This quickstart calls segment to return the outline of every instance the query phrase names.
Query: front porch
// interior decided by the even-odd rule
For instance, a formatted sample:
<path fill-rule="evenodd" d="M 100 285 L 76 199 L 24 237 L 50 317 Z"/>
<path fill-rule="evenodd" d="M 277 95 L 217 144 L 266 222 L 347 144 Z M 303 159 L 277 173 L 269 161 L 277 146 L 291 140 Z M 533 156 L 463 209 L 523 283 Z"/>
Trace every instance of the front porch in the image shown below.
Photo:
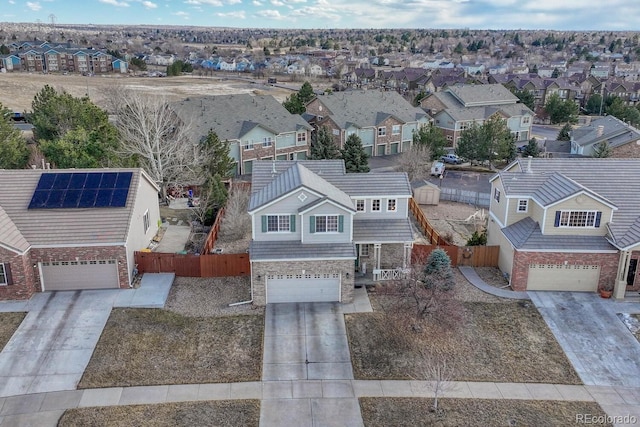
<path fill-rule="evenodd" d="M 396 280 L 403 277 L 411 261 L 412 242 L 405 242 L 401 243 L 356 243 L 356 249 L 357 255 L 355 273 L 355 282 L 357 286 L 367 285 L 371 285 L 381 281 Z"/>

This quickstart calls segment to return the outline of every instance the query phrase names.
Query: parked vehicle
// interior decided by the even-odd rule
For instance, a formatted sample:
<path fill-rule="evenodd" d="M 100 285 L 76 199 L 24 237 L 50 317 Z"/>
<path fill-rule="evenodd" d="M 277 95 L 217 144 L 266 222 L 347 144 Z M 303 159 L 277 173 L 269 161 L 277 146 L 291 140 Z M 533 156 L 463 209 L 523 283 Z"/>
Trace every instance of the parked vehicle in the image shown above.
<path fill-rule="evenodd" d="M 435 161 L 432 165 L 431 170 L 431 176 L 439 176 L 444 174 L 445 170 L 445 165 L 444 163 L 439 161 Z"/>
<path fill-rule="evenodd" d="M 455 164 L 459 164 L 463 163 L 462 159 L 455 154 L 454 153 L 450 153 L 445 155 L 444 154 L 441 158 L 441 162 L 442 161 L 445 163 Z"/>

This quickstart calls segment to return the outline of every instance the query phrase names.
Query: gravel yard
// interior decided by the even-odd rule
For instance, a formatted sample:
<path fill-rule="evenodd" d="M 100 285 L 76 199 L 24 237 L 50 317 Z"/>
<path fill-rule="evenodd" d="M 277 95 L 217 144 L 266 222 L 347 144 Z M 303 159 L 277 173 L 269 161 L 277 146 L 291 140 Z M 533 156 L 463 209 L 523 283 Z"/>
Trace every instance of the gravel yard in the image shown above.
<path fill-rule="evenodd" d="M 475 230 L 483 230 L 487 222 L 482 220 L 473 221 L 475 220 L 466 221 L 469 217 L 477 213 L 480 217 L 484 211 L 485 216 L 489 214 L 487 210 L 478 209 L 472 205 L 447 201 L 440 201 L 438 205 L 420 205 L 431 225 L 444 237 L 450 235 L 453 239 L 452 243 L 458 246 L 465 246 L 467 241 Z"/>

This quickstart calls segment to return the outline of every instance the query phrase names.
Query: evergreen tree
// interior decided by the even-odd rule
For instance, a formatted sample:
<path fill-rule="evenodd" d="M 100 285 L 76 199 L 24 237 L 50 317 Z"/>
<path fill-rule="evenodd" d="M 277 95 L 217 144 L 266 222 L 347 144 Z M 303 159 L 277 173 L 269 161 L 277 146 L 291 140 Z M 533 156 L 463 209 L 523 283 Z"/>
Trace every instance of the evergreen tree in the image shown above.
<path fill-rule="evenodd" d="M 442 290 L 449 290 L 453 288 L 455 284 L 455 278 L 451 266 L 451 259 L 443 249 L 436 249 L 431 252 L 427 258 L 424 272 L 425 274 L 425 285 L 428 287 L 437 287 Z"/>
<path fill-rule="evenodd" d="M 0 169 L 20 169 L 27 166 L 30 155 L 26 142 L 18 129 L 14 128 L 10 120 L 10 116 L 11 112 L 3 107 L 0 102 Z"/>
<path fill-rule="evenodd" d="M 522 156 L 525 157 L 538 157 L 540 153 L 540 150 L 537 143 L 536 138 L 531 138 L 528 143 L 524 148 L 522 152 Z"/>
<path fill-rule="evenodd" d="M 492 164 L 495 159 L 513 160 L 517 153 L 513 136 L 504 119 L 497 115 L 494 115 L 482 125 L 475 123 L 461 133 L 461 137 L 456 152 L 460 156 L 471 160 L 488 161 Z"/>
<path fill-rule="evenodd" d="M 206 157 L 203 164 L 206 176 L 211 176 L 218 175 L 223 179 L 229 178 L 232 174 L 235 163 L 234 159 L 230 155 L 230 147 L 227 141 L 221 141 L 218 136 L 213 130 L 209 130 L 207 135 L 203 142 L 204 146 L 203 152 Z"/>
<path fill-rule="evenodd" d="M 579 108 L 577 104 L 571 100 L 563 100 L 554 92 L 549 98 L 545 104 L 545 110 L 549 116 L 552 124 L 555 124 L 565 122 L 573 123 L 577 122 L 577 117 L 579 110 Z"/>
<path fill-rule="evenodd" d="M 606 158 L 611 156 L 611 151 L 608 139 L 600 142 L 594 146 L 594 152 L 592 156 L 592 157 L 597 158 Z"/>
<path fill-rule="evenodd" d="M 591 115 L 596 115 L 600 114 L 602 105 L 602 97 L 601 95 L 596 93 L 589 97 L 589 98 L 585 107 L 586 112 Z"/>
<path fill-rule="evenodd" d="M 535 99 L 534 95 L 530 92 L 526 90 L 522 90 L 512 89 L 512 93 L 519 98 L 520 102 L 527 106 L 532 112 L 535 108 Z"/>
<path fill-rule="evenodd" d="M 314 99 L 316 95 L 315 94 L 311 85 L 308 81 L 305 81 L 301 87 L 297 94 L 298 98 L 299 101 L 304 105 L 305 105 L 309 102 Z"/>
<path fill-rule="evenodd" d="M 300 100 L 297 93 L 293 93 L 283 102 L 283 106 L 292 114 L 302 114 L 306 111 L 304 104 Z"/>
<path fill-rule="evenodd" d="M 430 124 L 420 126 L 417 132 L 414 130 L 413 137 L 413 144 L 426 146 L 429 150 L 431 155 L 431 160 L 436 160 L 447 152 L 444 148 L 447 144 L 446 138 L 440 128 L 436 127 L 433 123 L 428 123 Z"/>
<path fill-rule="evenodd" d="M 310 159 L 314 160 L 331 159 L 340 159 L 340 151 L 335 143 L 331 134 L 326 126 L 322 126 L 318 131 L 314 133 L 312 140 Z"/>
<path fill-rule="evenodd" d="M 570 141 L 571 139 L 571 132 L 573 129 L 570 123 L 566 123 L 560 130 L 557 137 L 555 138 L 559 141 Z"/>
<path fill-rule="evenodd" d="M 363 147 L 361 138 L 355 134 L 350 134 L 346 141 L 344 147 L 341 151 L 341 156 L 345 163 L 345 168 L 347 173 L 364 173 L 369 172 L 368 158 L 369 158 Z"/>

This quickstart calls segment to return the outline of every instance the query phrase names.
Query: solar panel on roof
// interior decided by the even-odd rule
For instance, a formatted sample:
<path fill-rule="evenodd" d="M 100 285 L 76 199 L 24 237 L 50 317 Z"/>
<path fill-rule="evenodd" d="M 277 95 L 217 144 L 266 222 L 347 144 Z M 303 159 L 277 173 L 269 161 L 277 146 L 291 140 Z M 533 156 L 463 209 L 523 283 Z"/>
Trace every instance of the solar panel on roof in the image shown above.
<path fill-rule="evenodd" d="M 42 173 L 28 209 L 85 208 L 125 207 L 133 172 L 86 172 L 66 173 Z"/>

